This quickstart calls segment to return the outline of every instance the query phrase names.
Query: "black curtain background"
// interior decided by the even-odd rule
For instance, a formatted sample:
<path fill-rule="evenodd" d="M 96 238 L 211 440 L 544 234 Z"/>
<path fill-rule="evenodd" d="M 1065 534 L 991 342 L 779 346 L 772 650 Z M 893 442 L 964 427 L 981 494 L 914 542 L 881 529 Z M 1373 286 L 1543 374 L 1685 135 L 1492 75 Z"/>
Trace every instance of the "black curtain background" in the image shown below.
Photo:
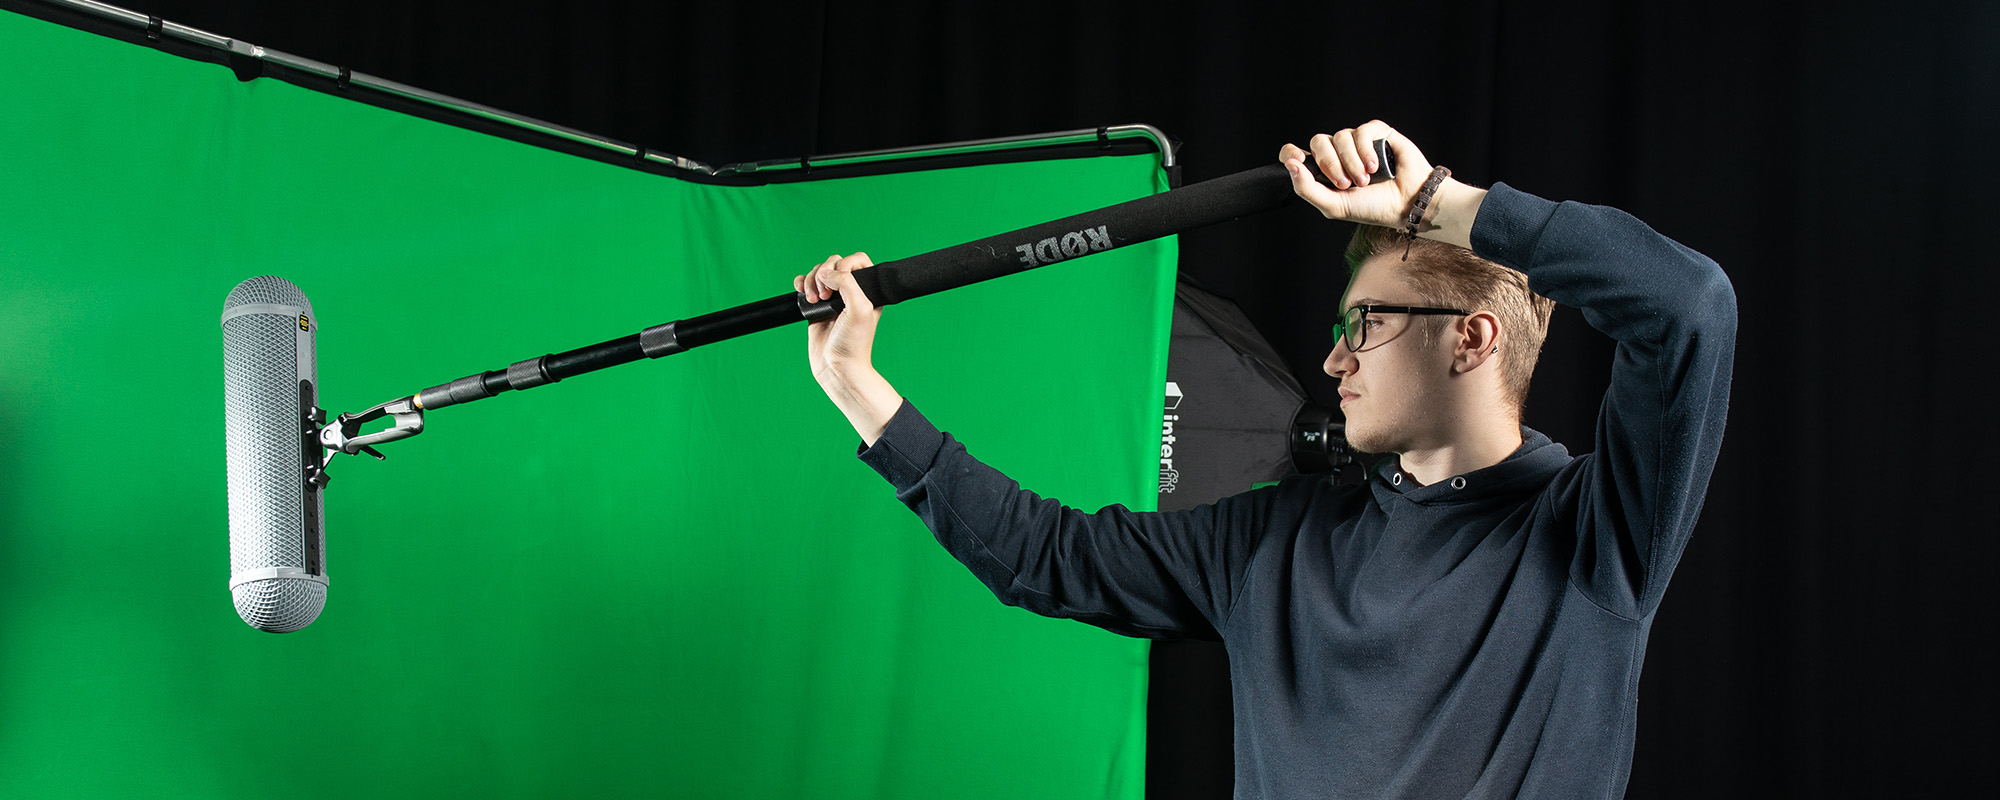
<path fill-rule="evenodd" d="M 713 164 L 1143 122 L 1178 138 L 1187 182 L 1267 163 L 1281 144 L 1379 117 L 1396 125 L 1463 179 L 1622 208 L 1722 263 L 1738 290 L 1742 324 L 1728 436 L 1699 527 L 1657 618 L 1645 673 L 1631 798 L 1943 796 L 1989 782 L 1982 757 L 1995 751 L 1993 638 L 1997 429 L 1992 414 L 2000 263 L 1989 244 L 2000 112 L 2000 4 L 1532 1 L 1195 7 L 1181 4 L 800 2 L 794 3 L 244 3 L 225 0 L 124 0 L 122 6 L 227 36 Z M 1322 403 L 1335 397 L 1319 368 L 1342 279 L 1337 253 L 1348 231 L 1301 207 L 1183 236 L 1182 273 L 1239 301 Z M 1559 313 L 1530 398 L 1528 424 L 1587 451 L 1612 348 L 1568 308 Z M 1227 796 L 1229 761 L 1225 751 L 1154 766 L 1154 797 Z M 1175 685 L 1191 707 L 1217 702 L 1198 685 Z M 976 215 L 980 197 L 943 198 Z M 1022 764 L 1023 796 L 1033 796 L 1033 765 Z M 1216 731 L 1185 730 L 1198 751 Z M 825 255 L 801 251 L 802 269 Z"/>

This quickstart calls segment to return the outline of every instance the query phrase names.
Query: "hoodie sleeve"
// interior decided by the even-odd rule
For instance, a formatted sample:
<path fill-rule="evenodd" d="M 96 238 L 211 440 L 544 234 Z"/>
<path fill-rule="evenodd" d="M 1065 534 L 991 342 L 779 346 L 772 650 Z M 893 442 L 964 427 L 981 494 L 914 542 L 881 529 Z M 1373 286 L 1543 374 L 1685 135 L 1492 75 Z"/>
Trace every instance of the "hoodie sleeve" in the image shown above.
<path fill-rule="evenodd" d="M 1089 514 L 1032 492 L 972 456 L 954 437 L 937 429 L 906 401 L 892 418 L 879 440 L 858 455 L 895 487 L 897 498 L 917 513 L 941 544 L 1004 602 L 1045 616 L 1074 619 L 1129 636 L 1217 638 L 1255 546 L 1254 532 L 1264 529 L 1275 487 L 1179 512 L 1133 512 L 1117 504 Z"/>
<path fill-rule="evenodd" d="M 1736 298 L 1727 276 L 1714 261 L 1658 233 L 1634 217 L 1616 209 L 1573 202 L 1555 203 L 1496 183 L 1483 202 L 1471 234 L 1475 253 L 1525 273 L 1533 290 L 1557 302 L 1579 308 L 1588 323 L 1617 341 L 1611 381 L 1599 413 L 1593 453 L 1579 460 L 1579 482 L 1573 489 L 1578 552 L 1571 576 L 1581 590 L 1611 610 L 1638 618 L 1653 612 L 1695 524 L 1723 436 L 1737 324 Z"/>

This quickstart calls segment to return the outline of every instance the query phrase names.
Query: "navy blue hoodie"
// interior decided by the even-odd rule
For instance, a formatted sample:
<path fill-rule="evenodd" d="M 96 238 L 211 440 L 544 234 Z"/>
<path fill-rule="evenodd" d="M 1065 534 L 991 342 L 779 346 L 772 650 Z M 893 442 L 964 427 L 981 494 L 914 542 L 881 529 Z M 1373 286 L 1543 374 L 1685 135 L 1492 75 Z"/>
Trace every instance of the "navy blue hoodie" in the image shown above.
<path fill-rule="evenodd" d="M 1716 264 L 1616 209 L 1543 200 L 1499 184 L 1488 193 L 1471 232 L 1475 253 L 1525 273 L 1534 291 L 1581 310 L 1589 323 L 1617 341 L 1611 384 L 1599 413 L 1593 452 L 1579 457 L 1525 427 L 1523 447 L 1498 464 L 1421 488 L 1398 477 L 1392 458 L 1363 486 L 1338 486 L 1301 476 L 1192 510 L 1148 514 L 1113 506 L 1088 514 L 1040 497 L 979 462 L 905 403 L 862 459 L 888 479 L 944 545 L 1005 603 L 1143 638 L 1221 634 L 1229 655 L 1234 701 L 1237 797 L 1621 798 L 1631 767 L 1641 665 L 1654 612 L 1694 525 L 1722 437 L 1736 328 L 1734 290 Z"/>

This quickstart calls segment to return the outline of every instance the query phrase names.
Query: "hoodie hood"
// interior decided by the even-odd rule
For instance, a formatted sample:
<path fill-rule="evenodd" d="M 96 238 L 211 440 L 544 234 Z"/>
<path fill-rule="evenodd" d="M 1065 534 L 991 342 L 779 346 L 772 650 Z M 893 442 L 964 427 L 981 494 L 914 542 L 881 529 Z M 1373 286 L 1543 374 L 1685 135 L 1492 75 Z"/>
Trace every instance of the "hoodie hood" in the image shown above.
<path fill-rule="evenodd" d="M 1407 502 L 1425 506 L 1514 499 L 1525 493 L 1535 493 L 1546 489 L 1554 475 L 1574 459 L 1564 447 L 1537 431 L 1523 426 L 1521 430 L 1523 444 L 1499 463 L 1455 476 L 1431 485 L 1419 486 L 1401 471 L 1398 457 L 1390 456 L 1379 459 L 1370 472 L 1369 483 L 1377 504 L 1385 507 L 1396 502 Z"/>

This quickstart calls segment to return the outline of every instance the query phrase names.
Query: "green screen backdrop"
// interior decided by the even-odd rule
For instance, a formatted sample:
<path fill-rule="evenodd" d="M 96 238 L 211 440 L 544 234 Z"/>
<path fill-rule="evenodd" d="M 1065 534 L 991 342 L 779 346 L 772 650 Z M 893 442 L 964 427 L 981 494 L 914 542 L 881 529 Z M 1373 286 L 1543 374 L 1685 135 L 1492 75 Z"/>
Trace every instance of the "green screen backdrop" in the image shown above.
<path fill-rule="evenodd" d="M 384 446 L 388 461 L 341 457 L 327 493 L 329 604 L 309 629 L 279 636 L 248 629 L 230 607 L 222 429 L 220 305 L 234 283 L 257 274 L 281 274 L 304 288 L 316 308 L 323 406 L 353 412 L 457 377 L 788 291 L 791 277 L 836 251 L 892 259 L 1164 190 L 1155 156 L 994 165 L 754 187 L 696 185 L 469 132 L 272 81 L 238 82 L 227 69 L 0 11 L 0 388 L 0 794 L 9 797 L 1141 797 L 1146 644 L 999 605 L 854 456 L 856 437 L 809 377 L 800 325 L 429 414 L 423 436 Z M 1080 507 L 1151 507 L 1175 247 L 1166 239 L 899 305 L 886 311 L 877 364 L 927 414 L 1026 485 Z"/>

